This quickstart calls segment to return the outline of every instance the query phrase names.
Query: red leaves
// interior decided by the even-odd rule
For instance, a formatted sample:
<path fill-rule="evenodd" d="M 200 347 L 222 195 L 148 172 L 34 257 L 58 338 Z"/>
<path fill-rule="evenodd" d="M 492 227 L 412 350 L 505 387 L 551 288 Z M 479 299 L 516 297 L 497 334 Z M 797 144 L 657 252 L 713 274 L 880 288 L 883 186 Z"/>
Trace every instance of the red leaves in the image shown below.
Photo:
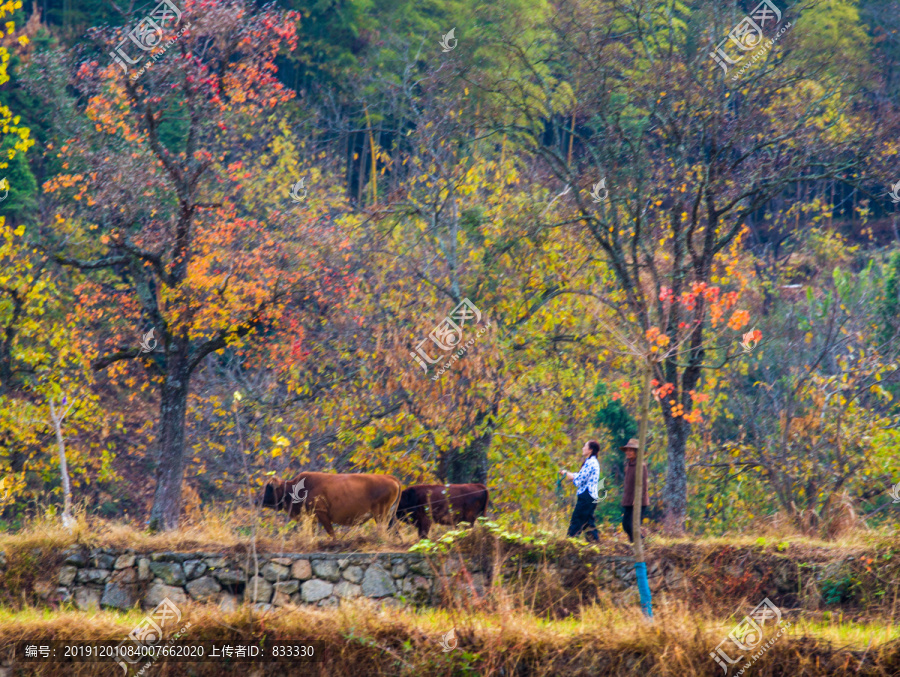
<path fill-rule="evenodd" d="M 666 383 L 659 387 L 653 387 L 652 393 L 657 400 L 660 400 L 665 397 L 671 393 L 675 390 L 675 385 L 671 383 Z M 659 382 L 655 379 L 651 381 L 652 386 L 656 386 Z"/>

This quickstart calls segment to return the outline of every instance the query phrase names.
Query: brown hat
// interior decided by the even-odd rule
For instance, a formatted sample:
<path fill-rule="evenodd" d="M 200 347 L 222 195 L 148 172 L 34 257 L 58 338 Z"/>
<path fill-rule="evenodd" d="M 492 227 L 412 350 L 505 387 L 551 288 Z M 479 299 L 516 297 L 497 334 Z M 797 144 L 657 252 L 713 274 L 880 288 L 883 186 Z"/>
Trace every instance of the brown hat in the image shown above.
<path fill-rule="evenodd" d="M 624 450 L 631 449 L 638 450 L 639 446 L 639 442 L 637 438 L 631 438 L 626 445 L 620 448 L 621 451 L 626 451 Z"/>

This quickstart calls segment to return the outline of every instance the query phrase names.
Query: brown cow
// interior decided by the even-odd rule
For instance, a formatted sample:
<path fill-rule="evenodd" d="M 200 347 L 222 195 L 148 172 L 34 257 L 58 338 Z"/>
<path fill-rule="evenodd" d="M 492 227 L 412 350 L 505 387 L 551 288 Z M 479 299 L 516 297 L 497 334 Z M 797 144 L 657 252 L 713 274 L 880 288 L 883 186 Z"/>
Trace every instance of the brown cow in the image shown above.
<path fill-rule="evenodd" d="M 260 505 L 287 511 L 293 520 L 304 510 L 314 511 L 316 516 L 329 535 L 336 538 L 332 524 L 349 525 L 362 523 L 371 516 L 380 524 L 388 524 L 395 514 L 402 486 L 397 479 L 389 475 L 367 474 L 333 474 L 314 472 L 302 472 L 291 480 L 285 481 L 276 478 L 267 484 Z"/>
<path fill-rule="evenodd" d="M 477 517 L 484 515 L 488 502 L 488 491 L 484 484 L 463 484 L 441 485 L 414 485 L 403 490 L 396 513 L 398 518 L 416 526 L 421 539 L 428 535 L 432 522 L 448 525 L 452 525 L 461 522 L 474 523 Z"/>

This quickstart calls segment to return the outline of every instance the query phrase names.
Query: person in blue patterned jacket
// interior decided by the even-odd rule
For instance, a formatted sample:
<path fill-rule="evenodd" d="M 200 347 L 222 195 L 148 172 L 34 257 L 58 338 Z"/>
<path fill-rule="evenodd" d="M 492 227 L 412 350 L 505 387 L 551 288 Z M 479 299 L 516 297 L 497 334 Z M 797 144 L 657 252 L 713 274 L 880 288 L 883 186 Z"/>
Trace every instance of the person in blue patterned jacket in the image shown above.
<path fill-rule="evenodd" d="M 572 538 L 584 531 L 588 541 L 600 541 L 594 518 L 595 507 L 599 499 L 598 492 L 598 486 L 600 474 L 599 462 L 597 456 L 601 445 L 595 440 L 590 440 L 584 444 L 582 450 L 583 464 L 577 475 L 560 468 L 560 474 L 565 476 L 575 484 L 577 495 L 576 505 L 573 511 L 567 535 Z"/>

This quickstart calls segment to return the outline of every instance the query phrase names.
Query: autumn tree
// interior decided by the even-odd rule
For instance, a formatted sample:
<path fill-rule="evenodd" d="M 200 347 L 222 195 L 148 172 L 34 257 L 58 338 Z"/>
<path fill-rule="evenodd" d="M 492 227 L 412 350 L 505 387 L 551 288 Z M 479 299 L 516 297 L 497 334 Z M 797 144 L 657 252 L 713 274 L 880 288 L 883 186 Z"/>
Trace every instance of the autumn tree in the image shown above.
<path fill-rule="evenodd" d="M 886 337 L 879 326 L 879 297 L 893 285 L 889 267 L 880 281 L 877 268 L 871 259 L 867 266 L 854 275 L 837 267 L 817 273 L 803 293 L 783 300 L 780 312 L 766 319 L 767 343 L 747 357 L 745 368 L 733 371 L 722 385 L 729 392 L 725 408 L 730 413 L 730 439 L 696 464 L 716 478 L 719 487 L 739 478 L 750 477 L 767 490 L 771 503 L 799 527 L 812 531 L 823 526 L 827 531 L 834 506 L 840 505 L 843 492 L 854 499 L 870 500 L 888 490 L 891 484 L 891 465 L 896 459 L 892 387 L 898 377 L 896 362 L 899 347 L 893 336 Z M 724 491 L 707 501 L 706 513 L 711 517 L 722 512 Z M 760 411 L 771 412 L 766 417 L 754 414 Z"/>
<path fill-rule="evenodd" d="M 103 321 L 108 330 L 93 366 L 123 374 L 129 361 L 138 361 L 158 390 L 159 407 L 156 485 L 150 522 L 152 528 L 171 529 L 177 525 L 184 465 L 185 419 L 191 376 L 206 356 L 250 337 L 260 328 L 277 324 L 286 298 L 295 288 L 298 277 L 291 269 L 296 248 L 284 221 L 272 229 L 241 204 L 241 186 L 247 176 L 240 160 L 271 136 L 277 107 L 294 95 L 276 80 L 273 61 L 280 49 L 295 44 L 295 16 L 271 8 L 255 9 L 244 2 L 187 2 L 181 11 L 158 18 L 164 34 L 141 36 L 146 61 L 131 58 L 142 52 L 126 39 L 125 54 L 72 65 L 70 83 L 84 103 L 79 133 L 58 150 L 69 171 L 50 180 L 44 189 L 60 196 L 58 229 L 45 235 L 60 262 L 85 274 L 80 300 L 83 311 Z M 129 27 L 94 33 L 101 45 L 119 45 Z"/>
<path fill-rule="evenodd" d="M 686 446 L 691 432 L 693 399 L 704 371 L 724 357 L 708 344 L 709 314 L 702 312 L 709 301 L 704 295 L 730 278 L 715 272 L 722 257 L 749 219 L 761 216 L 771 200 L 799 182 L 839 175 L 851 181 L 880 136 L 866 116 L 852 113 L 853 87 L 830 76 L 824 66 L 795 61 L 781 51 L 793 38 L 786 34 L 764 61 L 736 82 L 709 58 L 707 49 L 697 49 L 688 37 L 685 8 L 660 2 L 647 7 L 616 4 L 590 6 L 566 2 L 554 25 L 559 48 L 547 75 L 535 67 L 527 80 L 513 80 L 504 71 L 477 84 L 504 95 L 504 102 L 521 115 L 500 129 L 529 145 L 561 185 L 572 186 L 565 221 L 573 222 L 613 272 L 622 300 L 619 310 L 623 320 L 645 328 L 657 326 L 671 339 L 690 319 L 682 308 L 665 309 L 665 295 L 693 294 L 704 321 L 693 326 L 687 352 L 662 360 L 660 384 L 672 384 L 662 408 L 667 436 L 666 525 L 672 531 L 682 531 L 687 513 Z M 510 61 L 522 52 L 510 49 Z M 568 105 L 568 115 L 556 113 Z"/>

